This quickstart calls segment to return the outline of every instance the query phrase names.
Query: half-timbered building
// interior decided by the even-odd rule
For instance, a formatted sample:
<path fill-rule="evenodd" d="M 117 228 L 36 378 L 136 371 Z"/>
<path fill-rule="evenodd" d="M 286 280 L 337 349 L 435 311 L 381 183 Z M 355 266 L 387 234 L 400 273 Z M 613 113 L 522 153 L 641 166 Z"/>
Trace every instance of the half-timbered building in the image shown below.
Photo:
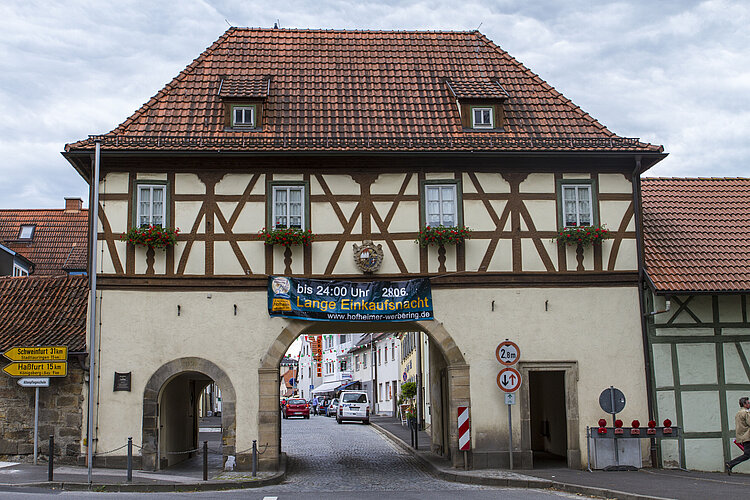
<path fill-rule="evenodd" d="M 663 440 L 659 449 L 661 461 L 669 467 L 683 462 L 690 469 L 722 471 L 727 460 L 743 452 L 733 444 L 735 433 L 735 415 L 739 408 L 739 398 L 750 394 L 750 318 L 748 310 L 750 303 L 750 178 L 643 178 L 644 253 L 647 290 L 645 307 L 649 350 L 651 358 L 650 383 L 655 416 L 661 422 L 668 418 L 684 429 L 685 446 L 680 448 L 674 440 Z M 747 464 L 741 464 L 735 471 L 749 470 Z"/>
<path fill-rule="evenodd" d="M 479 32 L 332 31 L 231 28 L 135 113 L 111 132 L 66 145 L 64 156 L 98 191 L 98 299 L 101 387 L 96 393 L 97 431 L 90 441 L 97 451 L 117 448 L 131 436 L 142 449 L 142 467 L 161 468 L 185 457 L 173 453 L 194 448 L 196 438 L 191 395 L 213 380 L 222 390 L 223 454 L 236 456 L 239 467 L 249 467 L 251 441 L 267 447 L 260 465 L 275 468 L 280 451 L 278 364 L 289 346 L 300 334 L 420 331 L 429 336 L 432 450 L 462 465 L 463 454 L 457 452 L 457 406 L 471 407 L 471 466 L 500 466 L 508 463 L 506 408 L 495 378 L 500 368 L 494 349 L 506 337 L 519 344 L 523 379 L 514 413 L 514 463 L 531 467 L 536 452 L 560 456 L 573 468 L 586 463 L 585 429 L 603 416 L 597 402 L 601 390 L 614 384 L 629 397 L 622 419 L 647 418 L 646 376 L 639 307 L 637 191 L 640 175 L 665 156 L 661 147 L 614 134 Z M 349 281 L 430 277 L 435 320 L 396 323 L 312 322 L 268 317 L 267 286 L 270 274 Z M 180 228 L 176 244 L 163 251 L 121 242 L 121 234 L 142 224 Z M 558 245 L 553 239 L 564 226 L 607 226 L 613 238 L 588 247 Z M 423 247 L 415 242 L 424 226 L 468 227 L 473 232 L 463 244 Z M 308 246 L 265 245 L 257 233 L 280 226 L 311 230 L 315 240 Z M 355 262 L 352 248 L 366 242 L 383 251 L 378 270 L 365 273 Z M 111 392 L 109 381 L 115 372 L 132 372 L 131 390 Z M 96 147 L 101 147 L 101 176 L 91 181 Z"/>

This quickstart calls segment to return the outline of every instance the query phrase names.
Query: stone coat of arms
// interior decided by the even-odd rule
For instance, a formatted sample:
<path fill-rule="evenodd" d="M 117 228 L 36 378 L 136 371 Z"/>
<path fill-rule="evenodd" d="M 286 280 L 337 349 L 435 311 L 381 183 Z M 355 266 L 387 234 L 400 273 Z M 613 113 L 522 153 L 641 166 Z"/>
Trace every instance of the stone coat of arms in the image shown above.
<path fill-rule="evenodd" d="M 361 245 L 353 244 L 353 250 L 355 262 L 361 271 L 365 273 L 373 273 L 379 270 L 382 264 L 384 253 L 380 244 L 376 245 L 371 240 L 365 240 Z"/>

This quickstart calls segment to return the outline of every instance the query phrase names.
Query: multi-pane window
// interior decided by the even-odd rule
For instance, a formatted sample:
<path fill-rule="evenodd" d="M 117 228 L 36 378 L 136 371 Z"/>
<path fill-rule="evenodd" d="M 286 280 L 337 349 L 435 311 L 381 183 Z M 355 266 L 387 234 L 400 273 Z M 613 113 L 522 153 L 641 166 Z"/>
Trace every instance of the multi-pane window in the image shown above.
<path fill-rule="evenodd" d="M 395 360 L 395 342 L 392 342 L 391 345 L 392 360 Z"/>
<path fill-rule="evenodd" d="M 381 363 L 382 358 L 381 355 L 381 350 L 382 349 L 378 348 L 377 353 L 378 365 L 382 364 Z"/>
<path fill-rule="evenodd" d="M 137 188 L 137 223 L 139 227 L 154 225 L 155 226 L 163 227 L 165 222 L 165 209 L 166 185 L 152 185 L 140 184 Z"/>
<path fill-rule="evenodd" d="M 453 227 L 458 226 L 456 184 L 439 185 L 435 184 L 425 185 L 425 196 L 426 200 L 425 209 L 426 225 L 433 227 L 438 226 Z"/>
<path fill-rule="evenodd" d="M 493 113 L 491 107 L 476 107 L 472 109 L 472 124 L 473 128 L 493 128 Z"/>
<path fill-rule="evenodd" d="M 384 348 L 384 361 L 386 365 L 388 361 L 388 347 L 387 344 Z"/>
<path fill-rule="evenodd" d="M 290 186 L 273 186 L 273 212 L 272 216 L 273 228 L 304 228 L 304 186 L 300 185 L 294 185 Z"/>
<path fill-rule="evenodd" d="M 363 355 L 363 369 L 366 368 L 367 368 L 367 359 L 368 357 L 366 353 L 364 354 Z"/>
<path fill-rule="evenodd" d="M 587 184 L 583 185 L 571 184 L 565 184 L 562 188 L 563 214 L 563 220 L 565 227 L 588 226 L 593 224 L 593 215 L 591 185 Z"/>
<path fill-rule="evenodd" d="M 255 121 L 255 106 L 234 106 L 232 110 L 232 125 L 235 126 L 254 127 Z"/>
<path fill-rule="evenodd" d="M 360 367 L 360 357 L 359 355 L 355 355 L 355 370 L 358 371 L 359 371 Z"/>
<path fill-rule="evenodd" d="M 28 271 L 24 268 L 15 264 L 13 265 L 12 276 L 15 277 L 23 276 L 27 276 L 29 275 Z"/>

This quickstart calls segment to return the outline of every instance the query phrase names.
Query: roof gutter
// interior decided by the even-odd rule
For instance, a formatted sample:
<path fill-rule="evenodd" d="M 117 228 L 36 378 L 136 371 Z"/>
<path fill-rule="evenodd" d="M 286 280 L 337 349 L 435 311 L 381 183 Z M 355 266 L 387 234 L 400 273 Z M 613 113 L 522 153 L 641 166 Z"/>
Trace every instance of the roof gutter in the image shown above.
<path fill-rule="evenodd" d="M 96 365 L 98 361 L 96 355 L 96 343 L 97 337 L 96 333 L 97 315 L 96 305 L 97 283 L 96 263 L 98 231 L 99 178 L 101 151 L 101 140 L 95 140 L 95 150 L 93 170 L 90 185 L 92 191 L 90 212 L 91 224 L 90 228 L 89 253 L 90 262 L 89 273 L 90 292 L 89 315 L 89 387 L 87 415 L 87 428 L 88 484 L 92 485 L 93 447 L 94 422 L 93 416 L 95 385 L 99 382 L 95 382 Z"/>
<path fill-rule="evenodd" d="M 642 159 L 639 155 L 635 157 L 635 168 L 632 175 L 633 188 L 633 205 L 636 230 L 636 241 L 638 265 L 638 295 L 644 360 L 648 418 L 654 421 L 654 407 L 655 395 L 652 382 L 652 362 L 648 334 L 648 311 L 646 311 L 645 294 L 645 270 L 644 266 L 641 200 L 641 182 L 640 175 L 645 170 L 642 164 Z M 656 438 L 650 438 L 650 453 L 651 467 L 657 468 L 657 459 Z"/>

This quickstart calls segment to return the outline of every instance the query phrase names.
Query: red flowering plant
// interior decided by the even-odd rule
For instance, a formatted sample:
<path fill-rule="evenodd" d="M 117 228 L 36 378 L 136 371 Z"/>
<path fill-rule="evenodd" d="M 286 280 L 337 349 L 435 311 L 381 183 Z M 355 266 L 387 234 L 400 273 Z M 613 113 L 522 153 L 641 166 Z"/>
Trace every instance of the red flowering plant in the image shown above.
<path fill-rule="evenodd" d="M 281 245 L 285 246 L 300 245 L 310 245 L 315 235 L 309 230 L 304 230 L 297 228 L 282 228 L 268 229 L 264 228 L 258 233 L 258 238 L 264 241 L 265 245 Z"/>
<path fill-rule="evenodd" d="M 439 246 L 449 244 L 459 244 L 463 243 L 465 239 L 470 238 L 471 230 L 467 227 L 450 227 L 438 226 L 434 227 L 426 226 L 420 232 L 417 241 L 421 246 L 425 247 L 431 245 Z"/>
<path fill-rule="evenodd" d="M 159 248 L 164 249 L 175 245 L 177 241 L 177 236 L 179 233 L 179 228 L 174 229 L 151 225 L 149 226 L 133 227 L 126 233 L 121 236 L 120 240 L 135 245 L 139 245 L 151 248 Z"/>
<path fill-rule="evenodd" d="M 606 227 L 598 225 L 580 226 L 566 227 L 559 230 L 557 235 L 552 238 L 560 244 L 587 246 L 611 238 L 611 233 Z"/>

